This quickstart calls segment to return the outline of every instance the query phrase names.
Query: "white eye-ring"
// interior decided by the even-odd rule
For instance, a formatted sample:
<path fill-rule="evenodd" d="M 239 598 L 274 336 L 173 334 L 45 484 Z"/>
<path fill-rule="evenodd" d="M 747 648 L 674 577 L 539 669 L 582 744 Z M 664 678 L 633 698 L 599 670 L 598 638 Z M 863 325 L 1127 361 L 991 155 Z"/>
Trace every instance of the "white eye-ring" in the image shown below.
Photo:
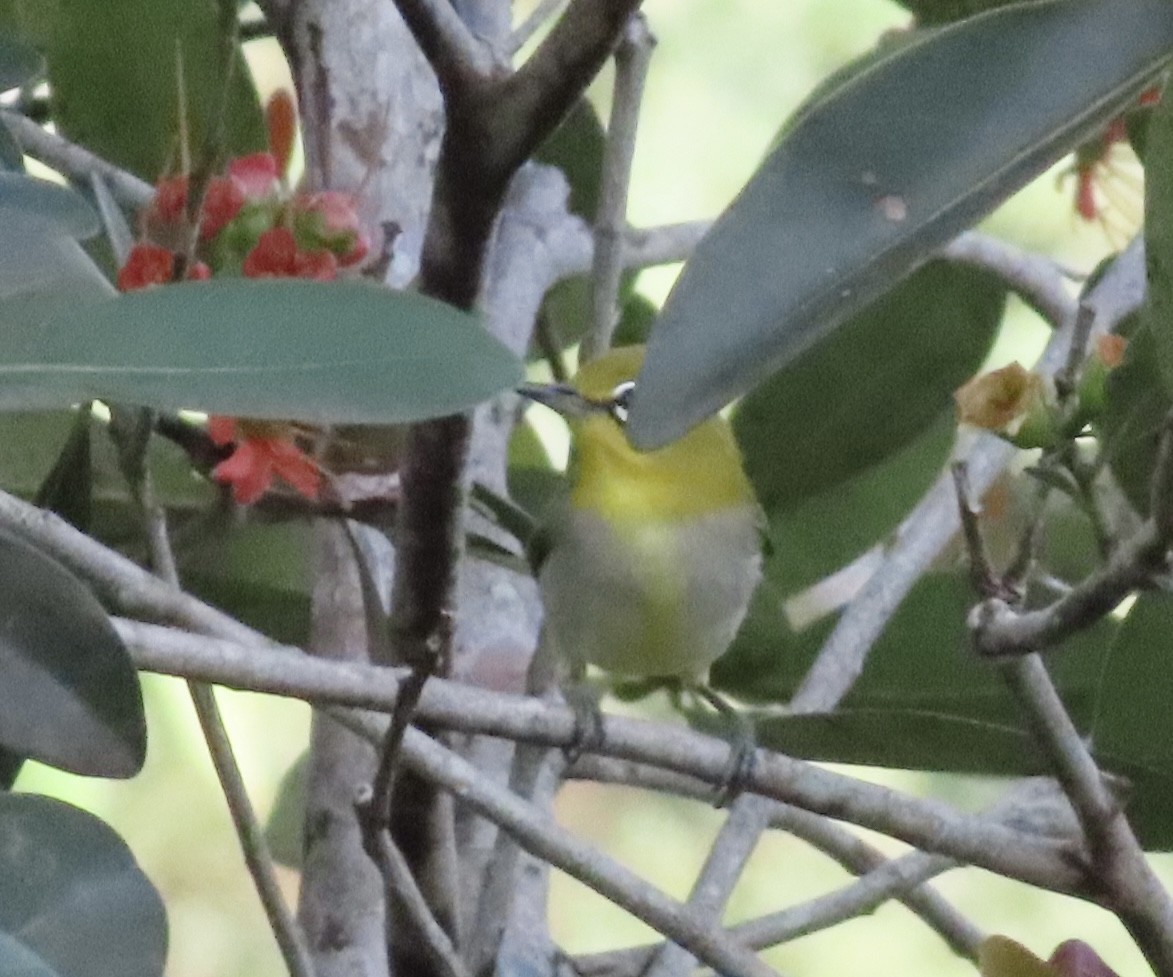
<path fill-rule="evenodd" d="M 625 381 L 614 388 L 611 395 L 609 406 L 609 411 L 613 419 L 620 425 L 625 425 L 627 421 L 630 398 L 635 388 L 635 381 Z"/>

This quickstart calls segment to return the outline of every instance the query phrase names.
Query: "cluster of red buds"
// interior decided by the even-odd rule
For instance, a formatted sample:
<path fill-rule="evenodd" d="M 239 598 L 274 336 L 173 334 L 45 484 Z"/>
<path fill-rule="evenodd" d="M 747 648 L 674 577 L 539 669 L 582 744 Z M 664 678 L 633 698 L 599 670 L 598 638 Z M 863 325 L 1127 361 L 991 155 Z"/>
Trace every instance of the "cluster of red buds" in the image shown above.
<path fill-rule="evenodd" d="M 333 191 L 286 193 L 279 175 L 277 159 L 268 151 L 231 160 L 225 173 L 209 180 L 200 209 L 197 252 L 188 265 L 186 278 L 205 279 L 214 275 L 243 275 L 247 277 L 298 277 L 333 281 L 343 269 L 357 266 L 367 254 L 368 245 L 359 225 L 354 200 L 349 194 Z M 175 280 L 178 254 L 183 253 L 191 236 L 188 215 L 189 177 L 182 175 L 162 180 L 142 217 L 143 239 L 134 246 L 118 277 L 118 288 L 128 291 Z"/>
<path fill-rule="evenodd" d="M 188 174 L 165 178 L 157 184 L 154 197 L 141 216 L 140 237 L 117 275 L 118 289 L 125 292 L 171 283 L 180 278 L 200 281 L 216 276 L 305 278 L 328 282 L 359 266 L 368 253 L 368 242 L 360 226 L 354 196 L 336 191 L 290 192 L 284 179 L 295 133 L 295 113 L 290 95 L 280 92 L 267 106 L 270 150 L 230 160 L 224 172 L 208 180 L 195 220 Z M 231 486 L 237 503 L 250 504 L 262 496 L 277 477 L 307 498 L 317 499 L 323 475 L 319 467 L 295 442 L 298 428 L 288 423 L 214 416 L 209 419 L 209 435 L 219 447 L 232 447 L 232 454 L 212 470 L 214 480 Z"/>

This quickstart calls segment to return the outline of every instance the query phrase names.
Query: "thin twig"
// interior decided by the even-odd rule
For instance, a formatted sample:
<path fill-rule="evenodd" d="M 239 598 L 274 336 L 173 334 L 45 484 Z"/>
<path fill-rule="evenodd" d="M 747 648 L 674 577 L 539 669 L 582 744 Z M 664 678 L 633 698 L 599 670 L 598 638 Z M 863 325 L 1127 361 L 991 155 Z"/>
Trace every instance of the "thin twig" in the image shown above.
<path fill-rule="evenodd" d="M 443 927 L 437 922 L 415 880 L 404 856 L 392 839 L 389 830 L 382 829 L 376 832 L 376 859 L 387 890 L 386 903 L 390 905 L 397 900 L 406 910 L 418 934 L 443 977 L 468 977 L 468 972 Z"/>
<path fill-rule="evenodd" d="M 694 885 L 686 906 L 698 917 L 710 919 L 714 924 L 720 924 L 728 900 L 750 857 L 769 824 L 775 802 L 758 796 L 743 794 L 735 800 Z M 650 961 L 638 968 L 642 977 L 686 977 L 696 965 L 696 960 L 687 950 L 672 942 L 661 946 Z"/>
<path fill-rule="evenodd" d="M 799 713 L 831 710 L 850 689 L 863 669 L 867 654 L 910 590 L 934 561 L 960 526 L 951 475 L 941 476 L 901 525 L 881 565 L 843 612 L 789 705 Z M 1093 334 L 1108 330 L 1140 306 L 1145 289 L 1143 240 L 1138 237 L 1128 246 L 1082 301 L 1095 311 Z M 966 461 L 973 492 L 982 495 L 1014 455 L 1013 447 L 991 436 L 981 437 L 959 457 Z M 1053 373 L 1065 362 L 1074 326 L 1074 306 L 1072 316 L 1055 332 L 1035 367 L 1038 372 Z"/>
<path fill-rule="evenodd" d="M 604 153 L 600 193 L 594 225 L 594 248 L 591 281 L 591 325 L 583 340 L 580 357 L 587 362 L 609 348 L 620 311 L 618 306 L 622 273 L 622 252 L 632 165 L 635 152 L 639 113 L 651 57 L 656 42 L 642 14 L 637 12 L 629 18 L 615 53 L 615 77 L 612 106 Z"/>
<path fill-rule="evenodd" d="M 495 130 L 499 137 L 487 164 L 504 172 L 511 172 L 523 163 L 559 124 L 613 51 L 631 14 L 639 8 L 641 0 L 571 0 L 566 9 L 542 42 L 517 72 L 503 80 L 497 87 L 499 99 L 495 106 Z"/>
<path fill-rule="evenodd" d="M 931 800 L 923 800 L 760 749 L 744 789 L 884 832 L 912 844 L 1048 888 L 1087 895 L 1083 878 L 1071 863 L 1066 843 L 1033 838 Z M 316 660 L 301 654 L 191 635 L 115 618 L 116 627 L 138 667 L 244 689 L 390 711 L 403 671 Z M 420 697 L 419 716 L 436 727 L 497 736 L 552 747 L 564 747 L 576 742 L 575 711 L 528 697 L 488 692 L 454 682 L 432 679 Z M 644 762 L 720 784 L 727 775 L 730 746 L 721 740 L 686 729 L 617 716 L 605 716 L 600 754 Z"/>
<path fill-rule="evenodd" d="M 25 153 L 80 184 L 88 184 L 93 175 L 97 174 L 104 178 L 115 197 L 124 205 L 133 209 L 145 207 L 154 198 L 154 188 L 136 176 L 110 163 L 86 149 L 44 129 L 40 124 L 16 112 L 0 110 L 0 121 L 7 125 Z"/>
<path fill-rule="evenodd" d="M 1095 878 L 1105 889 L 1106 901 L 1126 927 L 1156 974 L 1166 977 L 1173 975 L 1173 900 L 1153 872 L 1121 808 L 1108 789 L 1101 774 L 1058 695 L 1039 655 L 1030 655 L 1005 665 L 1004 676 L 1026 713 L 1036 742 L 1043 748 L 1075 810 L 1088 841 Z"/>
<path fill-rule="evenodd" d="M 396 6 L 424 55 L 435 72 L 441 89 L 446 98 L 465 91 L 478 82 L 487 79 L 497 67 L 489 49 L 476 38 L 461 19 L 449 0 L 394 0 Z"/>
<path fill-rule="evenodd" d="M 1020 655 L 1053 647 L 1074 633 L 1089 627 L 1115 608 L 1123 599 L 1136 590 L 1151 584 L 1154 575 L 1166 567 L 1168 538 L 1157 531 L 1155 523 L 1150 518 L 1131 536 L 1116 547 L 1106 565 L 1085 579 L 1050 605 L 1035 610 L 1019 611 L 1004 599 L 996 597 L 983 602 L 971 611 L 969 626 L 974 647 L 980 655 L 991 658 Z"/>
<path fill-rule="evenodd" d="M 959 235 L 940 252 L 940 257 L 949 261 L 970 266 L 994 273 L 1029 306 L 1054 327 L 1070 321 L 1074 317 L 1077 302 L 1068 289 L 1067 275 L 1059 265 L 1047 256 L 1024 250 L 1014 245 L 978 231 L 967 231 Z"/>
<path fill-rule="evenodd" d="M 769 827 L 790 833 L 827 855 L 852 874 L 862 876 L 888 864 L 888 857 L 857 835 L 833 820 L 780 802 L 773 802 Z M 635 763 L 594 756 L 583 756 L 569 771 L 569 777 L 668 793 L 706 803 L 711 802 L 712 790 L 710 785 L 694 778 Z M 975 960 L 984 934 L 931 887 L 922 886 L 893 896 L 940 935 L 956 954 Z M 607 953 L 577 958 L 576 965 L 585 977 L 596 969 L 584 967 L 585 961 L 623 951 L 611 951 Z M 611 970 L 610 966 L 600 965 L 599 970 Z"/>
<path fill-rule="evenodd" d="M 276 877 L 274 861 L 263 829 L 252 806 L 211 686 L 196 682 L 189 682 L 188 687 L 216 774 L 226 801 L 246 864 L 291 977 L 313 977 L 314 967 L 304 934 L 286 904 Z"/>
<path fill-rule="evenodd" d="M 776 977 L 774 971 L 726 936 L 720 928 L 697 920 L 683 907 L 638 876 L 580 840 L 504 788 L 481 776 L 470 764 L 417 729 L 409 728 L 405 734 L 402 749 L 407 766 L 509 832 L 524 848 L 576 878 L 674 940 L 689 947 L 699 958 L 722 973 L 744 977 Z M 336 718 L 376 743 L 384 736 L 383 724 L 353 713 L 336 714 Z"/>
<path fill-rule="evenodd" d="M 313 977 L 314 967 L 304 934 L 287 906 L 276 877 L 275 865 L 264 831 L 253 807 L 212 687 L 189 679 L 187 686 L 221 790 L 225 798 L 242 853 L 274 936 L 291 977 Z M 155 496 L 150 470 L 142 468 L 137 485 L 132 485 L 132 492 L 138 501 L 151 556 L 151 563 L 157 575 L 177 592 L 181 585 L 167 530 L 166 512 Z"/>
<path fill-rule="evenodd" d="M 511 33 L 507 44 L 506 53 L 511 56 L 516 55 L 542 27 L 562 7 L 566 0 L 540 0 L 525 20 Z"/>

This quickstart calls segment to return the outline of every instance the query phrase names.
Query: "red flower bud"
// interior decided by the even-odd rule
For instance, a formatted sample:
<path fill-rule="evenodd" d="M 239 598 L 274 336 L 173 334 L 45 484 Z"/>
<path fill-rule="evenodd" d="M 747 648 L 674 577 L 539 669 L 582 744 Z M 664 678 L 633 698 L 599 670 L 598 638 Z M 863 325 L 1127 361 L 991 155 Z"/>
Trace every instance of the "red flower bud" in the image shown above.
<path fill-rule="evenodd" d="M 292 94 L 286 89 L 279 89 L 270 98 L 265 107 L 265 115 L 269 150 L 275 159 L 278 172 L 283 176 L 287 175 L 295 139 L 297 126 L 296 109 Z"/>
<path fill-rule="evenodd" d="M 353 195 L 328 190 L 310 194 L 299 194 L 292 202 L 294 227 L 300 244 L 308 250 L 324 248 L 333 253 L 343 267 L 352 265 L 362 260 L 369 250 L 369 244 L 360 226 Z"/>
<path fill-rule="evenodd" d="M 167 249 L 150 243 L 139 243 L 134 246 L 125 263 L 118 273 L 117 284 L 119 291 L 126 292 L 137 290 L 153 285 L 171 282 L 174 272 L 174 254 Z"/>
<path fill-rule="evenodd" d="M 242 270 L 245 277 L 297 277 L 321 280 L 333 280 L 337 273 L 337 261 L 330 252 L 322 250 L 305 252 L 300 250 L 292 232 L 283 227 L 269 229 L 261 235 L 256 245 L 244 259 Z"/>

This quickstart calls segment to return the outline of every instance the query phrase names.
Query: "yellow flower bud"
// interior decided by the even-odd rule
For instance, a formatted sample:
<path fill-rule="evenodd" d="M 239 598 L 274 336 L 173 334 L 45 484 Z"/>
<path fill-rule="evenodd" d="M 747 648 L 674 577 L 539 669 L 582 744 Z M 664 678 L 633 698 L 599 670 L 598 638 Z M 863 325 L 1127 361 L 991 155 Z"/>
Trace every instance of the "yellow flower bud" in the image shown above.
<path fill-rule="evenodd" d="M 1048 447 L 1054 444 L 1057 434 L 1054 408 L 1056 400 L 1052 386 L 1047 379 L 1015 362 L 1005 367 L 977 376 L 954 392 L 959 421 L 993 432 L 1022 448 Z"/>

